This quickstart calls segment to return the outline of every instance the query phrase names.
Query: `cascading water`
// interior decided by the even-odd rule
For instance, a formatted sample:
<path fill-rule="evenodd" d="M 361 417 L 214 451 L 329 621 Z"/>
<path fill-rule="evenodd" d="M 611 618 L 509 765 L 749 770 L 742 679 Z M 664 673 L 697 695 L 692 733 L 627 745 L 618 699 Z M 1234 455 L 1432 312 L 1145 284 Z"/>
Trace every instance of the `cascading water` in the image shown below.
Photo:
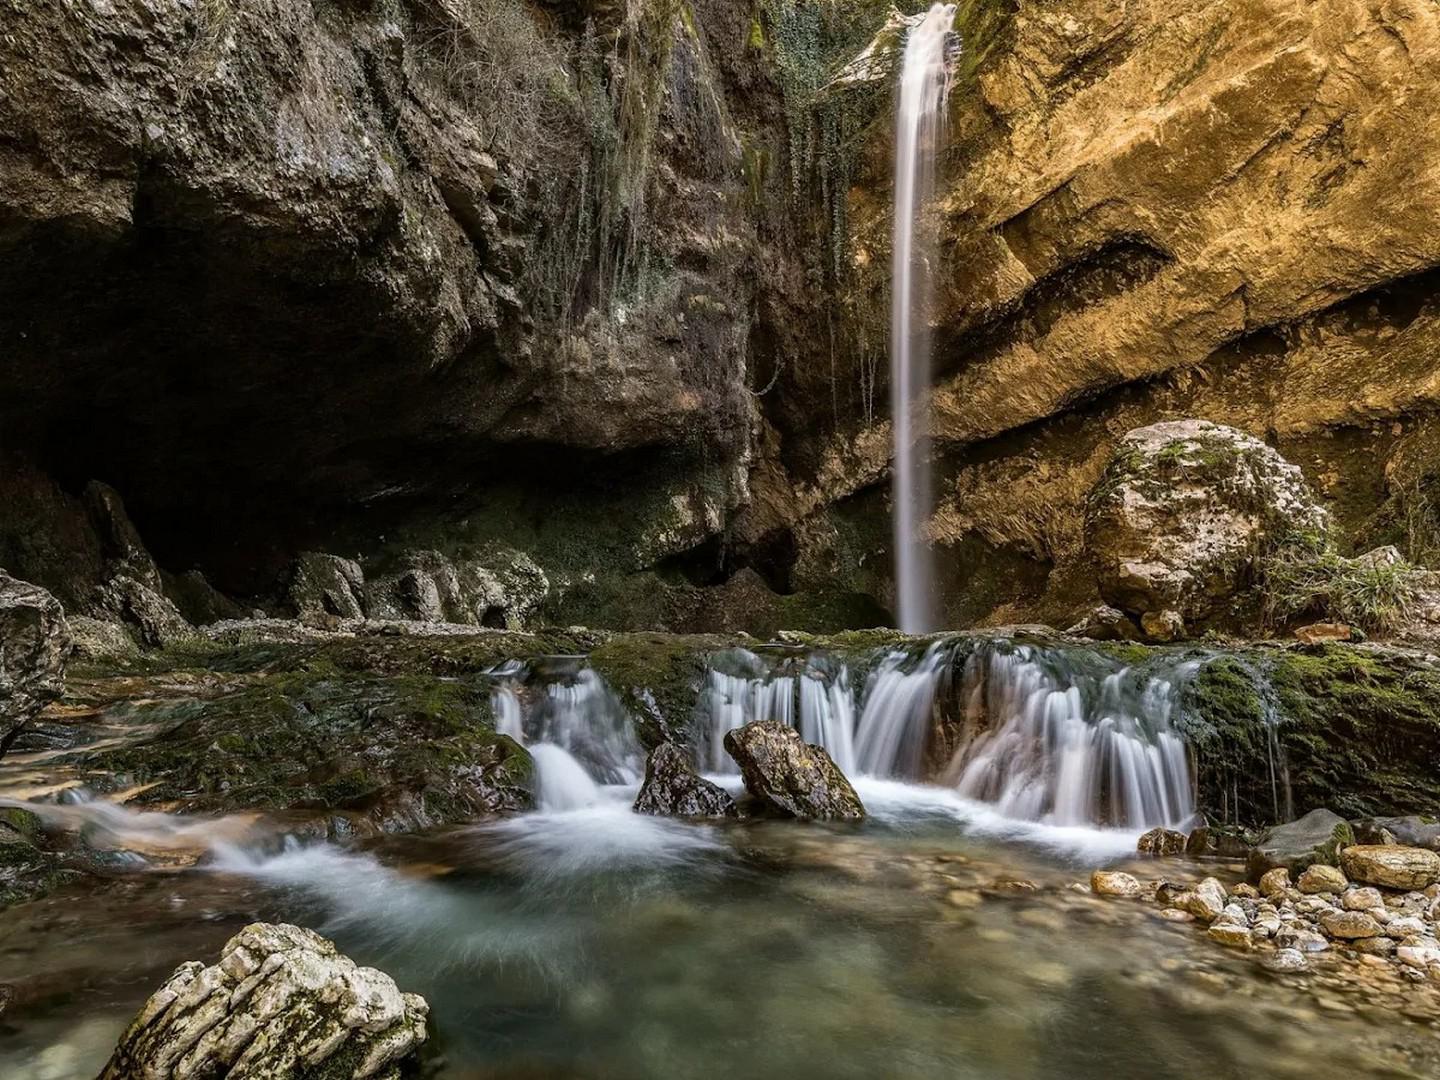
<path fill-rule="evenodd" d="M 994 804 L 1005 816 L 1060 825 L 1108 825 L 1130 828 L 1187 824 L 1194 817 L 1193 787 L 1185 743 L 1170 725 L 1179 689 L 1198 667 L 1196 662 L 1183 663 L 1160 676 L 1145 676 L 1125 668 L 1097 675 L 1067 670 L 1058 657 L 1027 645 L 1008 651 L 995 651 L 981 664 L 966 665 L 965 695 L 989 721 L 986 728 L 959 747 L 948 771 L 961 795 Z"/>
<path fill-rule="evenodd" d="M 944 110 L 949 91 L 955 5 L 936 3 L 908 35 L 901 72 L 896 128 L 891 341 L 891 388 L 894 443 L 893 504 L 897 603 L 899 627 L 907 633 L 923 633 L 934 629 L 932 556 L 921 534 L 933 502 L 929 470 L 929 426 L 927 417 L 929 380 L 928 302 L 930 290 L 929 249 L 933 247 L 933 232 L 919 220 L 933 193 L 935 162 L 944 127 Z"/>
<path fill-rule="evenodd" d="M 773 720 L 795 727 L 807 741 L 823 746 L 847 774 L 880 779 L 924 780 L 934 767 L 927 759 L 939 716 L 946 711 L 963 713 L 957 745 L 941 779 L 963 797 L 991 804 L 1004 817 L 1061 826 L 1110 826 L 1128 828 L 1186 824 L 1195 814 L 1188 749 L 1171 722 L 1182 690 L 1199 665 L 1193 659 L 1143 674 L 1092 650 L 1016 644 L 1001 639 L 969 644 L 952 640 L 933 643 L 922 654 L 897 648 L 886 653 L 865 682 L 858 711 L 849 668 L 830 657 L 787 655 L 773 661 L 740 649 L 716 656 L 701 705 L 708 713 L 707 767 L 714 772 L 736 772 L 722 745 L 727 730 L 758 720 Z"/>

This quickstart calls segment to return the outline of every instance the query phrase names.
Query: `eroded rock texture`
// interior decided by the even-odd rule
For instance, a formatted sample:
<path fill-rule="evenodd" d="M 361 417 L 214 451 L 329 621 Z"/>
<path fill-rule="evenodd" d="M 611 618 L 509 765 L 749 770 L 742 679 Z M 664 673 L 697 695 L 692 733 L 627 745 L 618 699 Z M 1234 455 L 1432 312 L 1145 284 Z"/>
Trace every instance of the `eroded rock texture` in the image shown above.
<path fill-rule="evenodd" d="M 230 940 L 213 967 L 194 961 L 183 964 L 143 1006 L 101 1074 L 101 1080 L 174 1080 L 184 1077 L 230 1075 L 292 1080 L 322 1076 L 330 1080 L 398 1080 L 401 1067 L 427 1038 L 428 1004 L 416 994 L 402 994 L 388 974 L 358 965 L 313 931 L 290 925 L 254 923 Z"/>
<path fill-rule="evenodd" d="M 1088 501 L 1085 545 L 1100 571 L 1099 591 L 1106 600 L 1137 616 L 1146 628 L 1171 611 L 1188 625 L 1196 625 L 1246 592 L 1257 556 L 1291 536 L 1325 536 L 1330 517 L 1313 496 L 1300 471 L 1263 442 L 1234 429 L 1202 421 L 1177 421 L 1157 424 L 1127 433 Z"/>
<path fill-rule="evenodd" d="M 772 721 L 760 721 L 726 732 L 724 748 L 739 765 L 747 790 L 768 809 L 783 816 L 805 819 L 841 819 L 856 820 L 866 817 L 864 806 L 848 780 L 823 748 L 805 742 L 792 727 Z"/>
<path fill-rule="evenodd" d="M 0 756 L 10 749 L 25 727 L 44 706 L 60 697 L 64 689 L 64 677 L 70 644 L 70 635 L 62 606 L 44 589 L 13 577 L 0 570 Z"/>

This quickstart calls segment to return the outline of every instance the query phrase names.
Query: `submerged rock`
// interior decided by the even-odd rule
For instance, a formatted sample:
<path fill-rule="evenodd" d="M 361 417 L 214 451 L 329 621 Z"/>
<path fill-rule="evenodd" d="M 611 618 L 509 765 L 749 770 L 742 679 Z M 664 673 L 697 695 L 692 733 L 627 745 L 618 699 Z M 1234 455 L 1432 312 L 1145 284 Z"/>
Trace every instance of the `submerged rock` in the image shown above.
<path fill-rule="evenodd" d="M 866 816 L 864 806 L 851 784 L 823 748 L 805 743 L 792 727 L 772 721 L 760 721 L 729 731 L 724 738 L 725 749 L 738 764 L 748 791 L 769 808 L 782 814 L 804 819 L 860 819 Z"/>
<path fill-rule="evenodd" d="M 1273 827 L 1263 834 L 1248 856 L 1247 862 L 1250 878 L 1258 881 L 1268 870 L 1281 867 L 1296 875 L 1313 864 L 1339 865 L 1341 849 L 1353 843 L 1353 833 L 1347 821 L 1328 810 L 1316 809 L 1298 820 Z"/>
<path fill-rule="evenodd" d="M 1247 568 L 1265 539 L 1297 532 L 1322 532 L 1329 517 L 1307 486 L 1301 471 L 1263 442 L 1235 429 L 1200 420 L 1163 422 L 1128 432 L 1088 501 L 1086 546 L 1100 568 L 1100 592 L 1107 602 L 1140 618 L 1150 636 L 1169 641 L 1184 626 L 1200 622 L 1221 609 L 1242 585 Z"/>
<path fill-rule="evenodd" d="M 37 898 L 76 876 L 78 872 L 65 866 L 56 854 L 46 849 L 40 821 L 32 812 L 16 807 L 2 807 L 0 811 L 0 909 Z"/>
<path fill-rule="evenodd" d="M 257 923 L 248 926 L 226 944 L 216 966 L 187 962 L 148 1000 L 121 1039 L 99 1080 L 171 1080 L 207 1076 L 249 1076 L 277 1080 L 367 1080 L 398 1080 L 400 1069 L 427 1038 L 428 1005 L 418 994 L 402 994 L 388 974 L 358 966 L 319 934 L 295 926 Z"/>
<path fill-rule="evenodd" d="M 1124 872 L 1096 870 L 1091 875 L 1091 890 L 1098 895 L 1131 898 L 1140 896 L 1144 890 L 1141 884 L 1134 876 Z"/>
<path fill-rule="evenodd" d="M 1356 881 L 1393 889 L 1420 890 L 1440 880 L 1440 853 L 1425 849 L 1395 845 L 1358 845 L 1345 848 L 1341 854 L 1341 864 L 1348 875 Z"/>
<path fill-rule="evenodd" d="M 71 645 L 70 632 L 61 605 L 50 593 L 39 587 L 15 578 L 0 569 L 0 757 L 8 750 L 23 729 L 45 705 L 59 698 L 63 690 L 66 661 Z"/>
<path fill-rule="evenodd" d="M 644 780 L 634 805 L 636 812 L 657 815 L 692 817 L 734 817 L 738 812 L 735 802 L 724 789 L 698 775 L 693 768 L 685 751 L 674 743 L 665 742 L 655 748 L 648 757 Z"/>

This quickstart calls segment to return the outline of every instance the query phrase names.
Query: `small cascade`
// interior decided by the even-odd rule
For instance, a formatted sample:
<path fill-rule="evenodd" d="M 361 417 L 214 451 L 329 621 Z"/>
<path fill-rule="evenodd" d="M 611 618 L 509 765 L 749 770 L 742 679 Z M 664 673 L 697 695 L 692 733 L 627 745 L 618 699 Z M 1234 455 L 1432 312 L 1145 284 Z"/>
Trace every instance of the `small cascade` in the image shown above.
<path fill-rule="evenodd" d="M 980 663 L 967 665 L 965 694 L 986 719 L 986 727 L 959 747 L 948 771 L 961 795 L 993 804 L 1005 816 L 1060 825 L 1107 825 L 1134 829 L 1158 825 L 1182 826 L 1194 817 L 1193 784 L 1186 746 L 1171 724 L 1182 684 L 1198 669 L 1198 662 L 1184 663 L 1161 675 L 1147 675 L 1124 668 L 1100 672 L 1071 670 L 1060 653 L 1029 646 L 991 650 Z"/>
<path fill-rule="evenodd" d="M 900 76 L 896 130 L 892 259 L 891 398 L 894 446 L 893 514 L 898 622 L 906 633 L 923 633 L 935 629 L 933 560 L 922 531 L 934 504 L 929 459 L 928 397 L 930 380 L 929 299 L 931 289 L 930 255 L 935 243 L 935 229 L 923 216 L 933 194 L 936 162 L 942 136 L 954 46 L 955 5 L 936 3 L 908 35 Z"/>
<path fill-rule="evenodd" d="M 761 720 L 775 721 L 796 728 L 807 742 L 823 746 L 844 772 L 854 770 L 854 701 L 845 667 L 826 666 L 820 657 L 788 658 L 777 668 L 770 667 L 764 659 L 749 650 L 737 649 L 713 657 L 701 706 L 708 719 L 708 744 L 704 766 L 713 773 L 734 774 L 739 771 L 723 747 L 724 737 L 730 730 Z"/>
<path fill-rule="evenodd" d="M 541 743 L 530 748 L 538 780 L 537 802 L 541 810 L 556 812 L 579 810 L 597 805 L 601 798 L 599 787 L 579 761 L 564 749 L 556 745 Z"/>
<path fill-rule="evenodd" d="M 900 651 L 891 651 L 870 679 L 856 737 L 856 765 L 861 774 L 883 777 L 921 778 L 924 755 L 932 727 L 933 707 L 938 682 L 947 659 L 939 644 L 929 647 L 917 663 L 910 655 Z"/>
<path fill-rule="evenodd" d="M 595 671 L 580 665 L 577 658 L 547 658 L 548 670 L 540 673 L 541 687 L 524 694 L 531 703 L 527 709 L 521 690 L 534 674 L 518 665 L 509 665 L 492 672 L 491 703 L 496 719 L 496 729 L 526 745 L 548 744 L 561 748 L 602 784 L 627 784 L 637 782 L 643 768 L 643 756 L 629 716 L 620 701 Z"/>

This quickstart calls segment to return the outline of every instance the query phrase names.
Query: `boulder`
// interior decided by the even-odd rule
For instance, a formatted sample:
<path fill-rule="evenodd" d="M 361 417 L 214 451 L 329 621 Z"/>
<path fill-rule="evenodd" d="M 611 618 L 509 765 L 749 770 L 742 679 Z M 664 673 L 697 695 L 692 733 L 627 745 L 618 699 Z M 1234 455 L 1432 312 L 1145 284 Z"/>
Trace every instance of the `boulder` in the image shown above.
<path fill-rule="evenodd" d="M 63 690 L 66 661 L 71 647 L 70 632 L 60 603 L 44 589 L 12 577 L 0 569 L 0 758 L 11 747 L 24 727 L 49 703 L 59 698 Z"/>
<path fill-rule="evenodd" d="M 1140 618 L 1150 636 L 1166 640 L 1217 612 L 1244 585 L 1247 570 L 1266 541 L 1294 533 L 1319 533 L 1328 526 L 1328 515 L 1308 487 L 1300 471 L 1263 442 L 1233 428 L 1197 419 L 1163 422 L 1127 432 L 1088 500 L 1085 546 L 1099 568 L 1099 589 L 1106 602 Z"/>
<path fill-rule="evenodd" d="M 365 578 L 360 565 L 352 560 L 320 552 L 305 552 L 298 557 L 292 567 L 285 598 L 289 607 L 303 620 L 327 616 L 349 619 L 363 618 L 365 614 Z"/>
<path fill-rule="evenodd" d="M 15 904 L 32 900 L 75 877 L 79 872 L 65 865 L 62 859 L 47 847 L 39 819 L 32 812 L 13 806 L 0 808 L 0 910 Z"/>
<path fill-rule="evenodd" d="M 656 747 L 649 755 L 644 780 L 634 805 L 635 812 L 657 815 L 691 817 L 732 817 L 738 814 L 736 804 L 724 789 L 698 775 L 693 768 L 686 753 L 673 742 L 665 742 Z"/>
<path fill-rule="evenodd" d="M 72 616 L 67 621 L 71 632 L 73 656 L 88 660 L 133 656 L 139 652 L 137 644 L 127 628 L 121 623 L 111 620 L 93 618 L 85 616 Z"/>
<path fill-rule="evenodd" d="M 1341 865 L 1347 875 L 1354 880 L 1372 885 L 1401 890 L 1420 890 L 1440 880 L 1440 853 L 1426 849 L 1396 845 L 1359 845 L 1346 847 L 1341 854 Z"/>
<path fill-rule="evenodd" d="M 161 647 L 195 637 L 195 631 L 167 596 L 142 581 L 124 574 L 117 574 L 96 589 L 93 607 L 104 617 L 132 626 L 141 644 L 153 647 Z"/>
<path fill-rule="evenodd" d="M 794 729 L 774 721 L 759 721 L 727 732 L 724 741 L 725 749 L 739 765 L 747 790 L 764 805 L 778 813 L 803 819 L 861 819 L 867 816 L 863 804 L 848 780 L 823 748 L 805 743 Z"/>
<path fill-rule="evenodd" d="M 1300 892 L 1311 895 L 1326 893 L 1338 894 L 1344 890 L 1349 883 L 1344 873 L 1336 867 L 1320 863 L 1316 863 L 1302 870 L 1296 885 Z"/>
<path fill-rule="evenodd" d="M 477 558 L 453 560 L 438 551 L 409 551 L 399 557 L 396 569 L 371 581 L 366 589 L 366 608 L 371 618 L 443 622 L 514 630 L 523 629 L 535 614 L 550 589 L 547 576 L 527 554 L 509 549 L 495 548 Z"/>
<path fill-rule="evenodd" d="M 1100 604 L 1085 613 L 1081 619 L 1067 629 L 1065 634 L 1100 641 L 1126 641 L 1135 640 L 1140 636 L 1133 620 L 1119 609 L 1106 604 Z"/>
<path fill-rule="evenodd" d="M 1127 873 L 1116 871 L 1095 870 L 1091 877 L 1091 890 L 1098 895 L 1131 898 L 1140 896 L 1144 889 L 1135 877 Z"/>
<path fill-rule="evenodd" d="M 194 961 L 182 965 L 139 1011 L 102 1073 L 100 1080 L 179 1080 L 184 1077 L 240 1075 L 280 1080 L 324 1077 L 328 1080 L 397 1080 L 427 1037 L 428 1004 L 416 994 L 402 994 L 388 974 L 358 966 L 322 936 L 293 925 L 256 923 L 245 928 L 224 946 L 218 963 L 209 967 Z"/>
<path fill-rule="evenodd" d="M 1338 865 L 1341 849 L 1353 843 L 1353 833 L 1347 821 L 1326 809 L 1317 809 L 1295 821 L 1272 827 L 1261 836 L 1246 858 L 1250 878 L 1257 881 L 1269 870 L 1282 866 L 1294 876 L 1313 864 Z"/>
<path fill-rule="evenodd" d="M 1158 827 L 1145 832 L 1137 842 L 1137 851 L 1142 854 L 1165 856 L 1179 855 L 1185 852 L 1187 844 L 1187 835 L 1174 830 Z"/>
<path fill-rule="evenodd" d="M 1361 818 L 1351 822 L 1357 843 L 1364 845 L 1400 844 L 1440 851 L 1440 819 L 1424 815 Z"/>

